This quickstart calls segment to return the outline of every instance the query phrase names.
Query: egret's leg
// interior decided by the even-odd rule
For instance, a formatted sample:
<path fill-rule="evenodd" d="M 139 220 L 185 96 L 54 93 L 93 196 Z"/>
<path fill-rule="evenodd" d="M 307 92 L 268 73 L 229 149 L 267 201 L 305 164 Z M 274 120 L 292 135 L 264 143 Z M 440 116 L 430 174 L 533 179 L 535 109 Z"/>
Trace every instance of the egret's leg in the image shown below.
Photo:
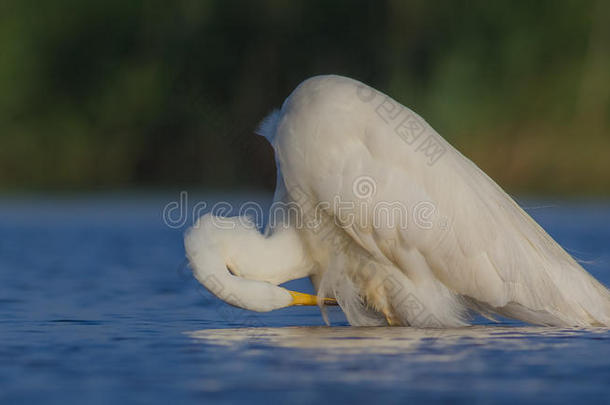
<path fill-rule="evenodd" d="M 403 326 L 399 319 L 396 318 L 391 312 L 386 309 L 385 309 L 381 312 L 383 312 L 385 318 L 387 323 L 388 323 L 388 326 Z"/>

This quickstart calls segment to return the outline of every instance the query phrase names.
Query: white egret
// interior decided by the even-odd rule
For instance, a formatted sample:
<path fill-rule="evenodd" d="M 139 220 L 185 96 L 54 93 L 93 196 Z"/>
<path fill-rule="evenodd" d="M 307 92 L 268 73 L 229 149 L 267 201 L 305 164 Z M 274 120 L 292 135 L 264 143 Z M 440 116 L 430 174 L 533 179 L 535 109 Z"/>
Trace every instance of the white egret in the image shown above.
<path fill-rule="evenodd" d="M 534 324 L 564 326 L 610 326 L 610 292 L 591 276 L 484 172 L 451 146 L 418 115 L 387 96 L 355 80 L 333 75 L 312 77 L 299 85 L 279 109 L 264 120 L 258 132 L 269 140 L 274 148 L 278 170 L 274 209 L 264 235 L 242 217 L 220 218 L 207 213 L 185 235 L 186 252 L 197 279 L 219 298 L 231 304 L 255 311 L 267 311 L 292 305 L 325 305 L 337 300 L 351 325 L 409 325 L 421 327 L 452 327 L 466 325 L 470 311 L 489 317 L 497 314 Z M 310 276 L 319 298 L 286 290 L 278 284 Z"/>

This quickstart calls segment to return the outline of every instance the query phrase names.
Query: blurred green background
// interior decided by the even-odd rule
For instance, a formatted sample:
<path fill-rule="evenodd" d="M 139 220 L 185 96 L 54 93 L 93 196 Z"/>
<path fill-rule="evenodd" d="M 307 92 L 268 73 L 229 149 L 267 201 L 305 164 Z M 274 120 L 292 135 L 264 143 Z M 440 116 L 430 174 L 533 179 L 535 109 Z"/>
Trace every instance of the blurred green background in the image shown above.
<path fill-rule="evenodd" d="M 0 192 L 31 190 L 76 191 L 136 188 L 274 188 L 275 172 L 271 148 L 252 132 L 260 120 L 303 80 L 316 74 L 335 73 L 359 79 L 386 93 L 418 112 L 438 131 L 511 193 L 548 194 L 610 195 L 610 1 L 263 1 L 50 1 L 0 1 Z"/>

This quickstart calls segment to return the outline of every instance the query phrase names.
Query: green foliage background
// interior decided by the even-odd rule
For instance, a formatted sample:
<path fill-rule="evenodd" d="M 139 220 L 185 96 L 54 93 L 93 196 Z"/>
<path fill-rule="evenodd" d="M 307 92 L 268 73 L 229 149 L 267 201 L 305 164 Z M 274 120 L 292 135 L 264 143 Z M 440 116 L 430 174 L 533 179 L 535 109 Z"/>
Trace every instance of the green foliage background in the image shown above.
<path fill-rule="evenodd" d="M 453 144 L 511 192 L 590 194 L 610 194 L 610 1 L 279 1 L 53 1 L 0 1 L 0 191 L 32 189 L 75 190 L 139 187 L 274 187 L 272 150 L 252 132 L 262 117 L 281 102 L 300 81 L 315 74 L 334 73 L 358 78 L 385 92 L 418 112 Z"/>

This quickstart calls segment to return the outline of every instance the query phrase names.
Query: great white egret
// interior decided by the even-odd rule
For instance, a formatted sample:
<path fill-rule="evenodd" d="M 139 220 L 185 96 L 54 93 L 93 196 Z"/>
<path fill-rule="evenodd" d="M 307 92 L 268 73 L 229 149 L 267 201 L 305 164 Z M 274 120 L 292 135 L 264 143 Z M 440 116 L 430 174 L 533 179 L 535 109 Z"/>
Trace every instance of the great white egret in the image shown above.
<path fill-rule="evenodd" d="M 246 309 L 263 312 L 292 305 L 323 305 L 338 302 L 351 325 L 408 325 L 420 327 L 453 327 L 466 325 L 471 310 L 492 318 L 495 313 L 534 324 L 564 326 L 610 326 L 610 292 L 592 277 L 488 176 L 441 137 L 420 116 L 389 97 L 357 81 L 338 75 L 312 77 L 300 84 L 277 110 L 264 120 L 258 132 L 267 138 L 274 148 L 278 170 L 273 214 L 263 235 L 244 217 L 220 218 L 207 213 L 185 235 L 186 252 L 197 279 L 221 300 Z M 278 284 L 310 276 L 318 297 L 287 291 Z"/>

